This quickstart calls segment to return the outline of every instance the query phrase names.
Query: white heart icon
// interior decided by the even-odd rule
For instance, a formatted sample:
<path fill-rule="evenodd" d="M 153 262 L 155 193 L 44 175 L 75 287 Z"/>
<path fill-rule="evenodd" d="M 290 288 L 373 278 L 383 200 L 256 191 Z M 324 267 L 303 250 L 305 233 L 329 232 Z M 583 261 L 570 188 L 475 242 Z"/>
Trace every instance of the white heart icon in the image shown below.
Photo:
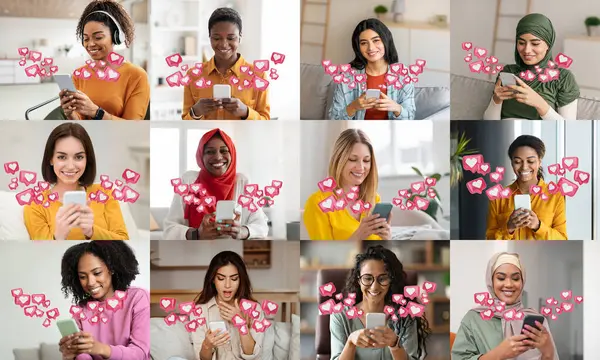
<path fill-rule="evenodd" d="M 473 158 L 469 158 L 465 161 L 468 166 L 472 168 L 473 167 L 477 164 L 477 159 Z"/>
<path fill-rule="evenodd" d="M 416 306 L 411 306 L 410 310 L 414 316 L 415 315 L 418 314 L 421 310 L 422 309 Z"/>
<path fill-rule="evenodd" d="M 171 301 L 169 300 L 162 300 L 161 303 L 162 306 L 166 308 L 170 306 L 171 305 Z"/>

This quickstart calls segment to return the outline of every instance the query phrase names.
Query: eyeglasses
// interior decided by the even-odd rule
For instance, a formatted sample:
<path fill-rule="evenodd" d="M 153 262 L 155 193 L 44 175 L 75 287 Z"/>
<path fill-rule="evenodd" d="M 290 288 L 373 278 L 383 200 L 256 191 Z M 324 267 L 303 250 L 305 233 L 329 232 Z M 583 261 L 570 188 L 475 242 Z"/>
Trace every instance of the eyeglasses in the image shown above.
<path fill-rule="evenodd" d="M 369 274 L 365 274 L 359 277 L 360 283 L 364 286 L 370 286 L 374 283 L 375 279 L 374 275 Z M 376 279 L 378 283 L 382 286 L 388 286 L 390 283 L 392 279 L 389 275 L 385 274 L 381 274 L 383 275 L 379 275 Z"/>

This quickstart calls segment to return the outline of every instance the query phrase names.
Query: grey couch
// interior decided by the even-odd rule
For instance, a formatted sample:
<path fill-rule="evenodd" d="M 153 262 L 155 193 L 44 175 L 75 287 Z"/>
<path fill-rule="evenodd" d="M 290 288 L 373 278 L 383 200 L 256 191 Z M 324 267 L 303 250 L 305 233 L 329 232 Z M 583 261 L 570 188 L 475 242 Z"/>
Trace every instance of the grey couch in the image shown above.
<path fill-rule="evenodd" d="M 52 344 L 42 343 L 39 348 L 17 349 L 13 349 L 14 359 L 17 360 L 62 360 L 62 356 L 59 350 L 58 344 Z"/>
<path fill-rule="evenodd" d="M 321 65 L 305 64 L 301 64 L 301 99 L 300 120 L 321 120 L 328 119 L 327 112 L 332 102 L 334 86 L 335 84 L 330 76 L 325 73 Z M 415 98 L 416 110 L 415 119 L 422 120 L 450 120 L 450 89 L 447 87 L 417 87 L 415 93 Z"/>
<path fill-rule="evenodd" d="M 481 120 L 490 102 L 494 87 L 494 82 L 486 80 L 477 79 L 460 75 L 451 75 L 451 120 Z M 600 100 L 583 97 L 580 97 L 578 101 L 578 109 L 577 120 L 589 120 L 600 119 Z"/>

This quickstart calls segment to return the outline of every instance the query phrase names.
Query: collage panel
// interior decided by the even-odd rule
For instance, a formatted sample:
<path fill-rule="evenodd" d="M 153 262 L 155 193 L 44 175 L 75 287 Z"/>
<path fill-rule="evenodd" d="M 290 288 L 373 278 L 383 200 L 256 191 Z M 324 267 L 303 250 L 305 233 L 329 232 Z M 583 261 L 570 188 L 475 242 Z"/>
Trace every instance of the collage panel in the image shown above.
<path fill-rule="evenodd" d="M 450 193 L 448 160 L 449 143 L 448 122 L 436 121 L 406 122 L 384 121 L 372 122 L 337 121 L 333 122 L 317 121 L 301 121 L 302 150 L 301 157 L 302 179 L 301 190 L 302 222 L 300 239 L 306 240 L 449 240 L 449 219 Z"/>
<path fill-rule="evenodd" d="M 276 120 L 294 120 L 299 118 L 299 90 L 300 74 L 298 66 L 300 57 L 298 44 L 300 19 L 297 10 L 300 0 L 291 0 L 284 3 L 274 0 L 213 0 L 190 1 L 150 0 L 150 35 L 153 41 L 149 69 L 149 73 L 152 90 L 152 120 Z"/>
<path fill-rule="evenodd" d="M 151 191 L 151 240 L 201 240 L 230 239 L 299 240 L 299 183 L 300 175 L 299 162 L 299 122 L 271 122 L 249 123 L 232 121 L 204 122 L 197 123 L 185 122 L 152 122 L 150 135 L 152 172 Z"/>
<path fill-rule="evenodd" d="M 9 0 L 2 2 L 2 18 L 0 30 L 5 35 L 0 46 L 0 106 L 3 110 L 0 119 L 7 120 L 148 120 L 150 115 L 150 86 L 147 71 L 151 41 L 148 30 L 148 1 L 66 1 L 52 0 L 41 3 L 35 3 Z"/>
<path fill-rule="evenodd" d="M 458 185 L 453 188 L 451 217 L 453 239 L 538 240 L 588 240 L 597 238 L 596 219 L 593 210 L 594 183 L 592 178 L 597 168 L 597 158 L 595 142 L 596 122 L 546 121 L 516 121 L 498 122 L 474 121 L 452 121 L 453 147 L 452 167 L 458 175 L 456 180 Z"/>
<path fill-rule="evenodd" d="M 299 242 L 254 241 L 242 242 L 232 240 L 199 242 L 179 241 L 151 241 L 152 256 L 151 271 L 151 355 L 154 360 L 189 360 L 202 358 L 233 359 L 299 359 L 300 334 L 298 261 L 300 250 Z"/>
<path fill-rule="evenodd" d="M 3 276 L 0 282 L 0 303 L 4 311 L 3 320 L 0 324 L 0 356 L 4 359 L 72 359 L 113 358 L 117 359 L 148 360 L 150 353 L 150 244 L 148 240 L 116 241 L 21 242 L 0 242 L 0 264 Z"/>
<path fill-rule="evenodd" d="M 301 359 L 342 358 L 367 359 L 449 359 L 450 297 L 450 241 L 414 241 L 408 242 L 364 241 L 329 242 L 301 242 L 301 278 L 300 283 L 301 305 Z"/>
<path fill-rule="evenodd" d="M 584 341 L 584 288 L 583 275 L 584 267 L 583 242 L 560 243 L 481 241 L 454 241 L 451 246 L 451 281 L 453 285 L 453 296 L 450 325 L 453 360 L 477 358 L 485 354 L 490 357 L 507 358 L 583 359 Z M 586 286 L 585 297 L 589 293 Z"/>
<path fill-rule="evenodd" d="M 593 0 L 582 0 L 572 7 L 559 0 L 535 1 L 451 0 L 452 21 L 451 30 L 452 115 L 451 120 L 493 120 L 510 119 L 547 120 L 592 120 L 600 118 L 600 71 L 594 65 L 600 52 L 598 25 L 600 21 L 596 14 L 600 13 L 600 3 Z"/>
<path fill-rule="evenodd" d="M 307 120 L 329 119 L 334 120 L 448 120 L 450 116 L 450 1 L 423 2 L 398 0 L 390 2 L 364 1 L 319 0 L 302 2 L 301 43 L 301 99 L 300 119 Z"/>
<path fill-rule="evenodd" d="M 149 123 L 117 122 L 11 122 L 2 123 L 2 131 L 5 141 L 0 141 L 0 162 L 4 166 L 2 178 L 5 187 L 0 192 L 0 240 L 149 240 L 150 170 Z"/>

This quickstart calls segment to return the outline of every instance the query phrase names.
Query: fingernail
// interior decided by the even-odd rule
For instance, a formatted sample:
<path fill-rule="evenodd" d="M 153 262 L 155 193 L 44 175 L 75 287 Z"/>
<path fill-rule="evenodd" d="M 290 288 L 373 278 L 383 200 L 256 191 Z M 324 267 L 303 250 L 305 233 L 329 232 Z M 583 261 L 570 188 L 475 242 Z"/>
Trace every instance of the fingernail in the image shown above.
<path fill-rule="evenodd" d="M 218 220 L 218 223 L 222 223 L 222 220 Z"/>
<path fill-rule="evenodd" d="M 217 231 L 220 231 L 221 229 L 221 227 L 217 227 Z"/>

